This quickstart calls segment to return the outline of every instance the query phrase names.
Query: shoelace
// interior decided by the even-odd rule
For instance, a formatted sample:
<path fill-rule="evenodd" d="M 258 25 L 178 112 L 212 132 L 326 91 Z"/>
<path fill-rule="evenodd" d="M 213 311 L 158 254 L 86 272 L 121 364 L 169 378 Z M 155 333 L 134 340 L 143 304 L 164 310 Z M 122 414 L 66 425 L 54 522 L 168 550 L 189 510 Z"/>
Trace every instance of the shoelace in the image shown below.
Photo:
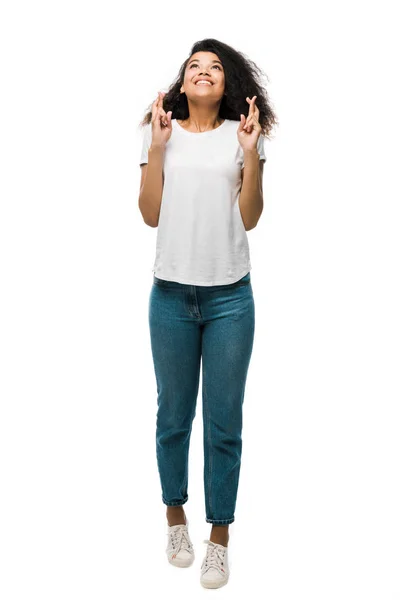
<path fill-rule="evenodd" d="M 208 545 L 206 556 L 204 560 L 203 567 L 203 574 L 212 567 L 217 569 L 221 574 L 226 575 L 225 571 L 222 565 L 223 565 L 225 559 L 226 549 L 221 548 L 221 546 L 214 543 L 209 540 L 202 541 Z"/>
<path fill-rule="evenodd" d="M 190 551 L 192 549 L 192 545 L 189 539 L 188 531 L 187 529 L 187 525 L 183 525 L 178 527 L 170 532 L 171 538 L 172 547 L 174 552 L 175 557 L 181 549 L 186 549 Z"/>

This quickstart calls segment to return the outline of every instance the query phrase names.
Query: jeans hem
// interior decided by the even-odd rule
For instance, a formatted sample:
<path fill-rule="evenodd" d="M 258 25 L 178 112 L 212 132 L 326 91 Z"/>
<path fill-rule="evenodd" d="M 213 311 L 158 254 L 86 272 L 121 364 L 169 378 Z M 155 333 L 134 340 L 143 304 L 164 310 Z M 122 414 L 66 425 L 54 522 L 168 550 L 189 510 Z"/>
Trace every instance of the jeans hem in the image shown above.
<path fill-rule="evenodd" d="M 163 497 L 162 499 L 163 503 L 168 506 L 180 506 L 184 504 L 188 501 L 188 497 L 181 501 L 166 501 Z"/>
<path fill-rule="evenodd" d="M 233 523 L 235 519 L 234 520 L 234 517 L 230 519 L 212 519 L 206 518 L 206 522 L 218 525 L 225 525 Z"/>

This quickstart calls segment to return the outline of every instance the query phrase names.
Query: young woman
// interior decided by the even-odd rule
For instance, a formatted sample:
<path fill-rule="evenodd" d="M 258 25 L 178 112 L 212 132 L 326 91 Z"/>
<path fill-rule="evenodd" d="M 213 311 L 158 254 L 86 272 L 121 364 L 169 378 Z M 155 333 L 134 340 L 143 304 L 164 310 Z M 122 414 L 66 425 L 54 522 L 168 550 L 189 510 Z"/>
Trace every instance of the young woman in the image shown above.
<path fill-rule="evenodd" d="M 247 373 L 253 346 L 255 311 L 250 275 L 251 268 L 247 232 L 256 226 L 263 209 L 262 179 L 265 156 L 264 139 L 277 121 L 266 92 L 257 81 L 255 64 L 227 45 L 214 39 L 207 39 L 196 43 L 181 68 L 177 79 L 167 93 L 159 93 L 141 124 L 145 126 L 140 164 L 142 170 L 139 207 L 146 225 L 158 227 L 153 280 L 149 302 L 149 324 L 157 390 L 156 452 L 162 492 L 162 501 L 167 506 L 168 538 L 167 556 L 171 564 L 182 567 L 192 565 L 194 554 L 183 505 L 188 501 L 188 458 L 192 422 L 195 415 L 201 362 L 202 380 L 204 451 L 204 483 L 206 520 L 212 527 L 201 569 L 200 581 L 204 587 L 219 587 L 228 582 L 229 572 L 227 551 L 229 525 L 234 519 L 242 450 L 242 409 Z"/>

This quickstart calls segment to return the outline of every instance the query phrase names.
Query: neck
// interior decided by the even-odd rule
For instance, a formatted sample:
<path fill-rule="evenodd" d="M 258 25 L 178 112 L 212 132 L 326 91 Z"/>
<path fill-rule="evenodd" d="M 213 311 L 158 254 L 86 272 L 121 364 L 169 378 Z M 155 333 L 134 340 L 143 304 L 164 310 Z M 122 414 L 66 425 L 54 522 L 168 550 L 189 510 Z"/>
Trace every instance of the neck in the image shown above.
<path fill-rule="evenodd" d="M 210 108 L 192 107 L 189 106 L 189 111 L 190 115 L 185 121 L 185 126 L 191 130 L 200 132 L 214 129 L 218 127 L 223 121 L 219 116 L 218 112 L 218 108 L 210 111 Z"/>

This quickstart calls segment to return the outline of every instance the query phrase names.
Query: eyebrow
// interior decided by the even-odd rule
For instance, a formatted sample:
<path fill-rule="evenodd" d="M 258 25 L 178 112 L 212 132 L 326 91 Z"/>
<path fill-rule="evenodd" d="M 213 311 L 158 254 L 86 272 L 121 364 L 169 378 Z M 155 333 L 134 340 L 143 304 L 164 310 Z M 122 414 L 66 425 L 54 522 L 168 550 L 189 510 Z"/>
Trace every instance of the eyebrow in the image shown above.
<path fill-rule="evenodd" d="M 191 60 L 188 64 L 188 66 L 194 62 L 199 62 L 199 59 L 195 59 Z M 222 65 L 220 66 L 223 66 L 221 62 L 218 60 L 212 60 L 211 63 L 218 63 Z"/>

